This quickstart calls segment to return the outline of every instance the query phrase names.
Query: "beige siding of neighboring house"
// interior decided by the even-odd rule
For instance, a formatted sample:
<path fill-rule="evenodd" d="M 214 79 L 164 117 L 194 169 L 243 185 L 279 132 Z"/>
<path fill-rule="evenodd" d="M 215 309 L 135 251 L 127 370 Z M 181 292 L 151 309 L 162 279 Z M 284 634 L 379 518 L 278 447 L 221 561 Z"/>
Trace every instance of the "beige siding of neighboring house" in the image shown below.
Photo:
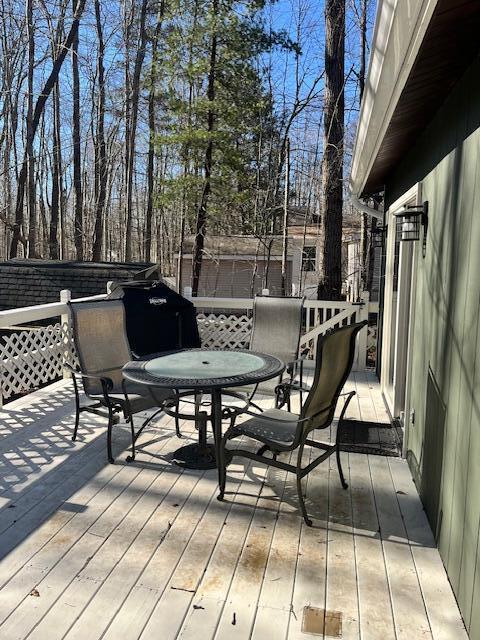
<path fill-rule="evenodd" d="M 362 286 L 361 269 L 360 240 L 349 242 L 347 247 L 348 253 L 348 259 L 345 261 L 347 269 L 345 281 L 347 292 L 347 299 L 352 300 L 358 300 L 360 297 Z M 373 270 L 371 286 L 369 292 L 371 301 L 378 301 L 379 297 L 379 287 L 381 271 L 382 249 L 379 247 L 373 249 Z"/>
<path fill-rule="evenodd" d="M 262 291 L 265 285 L 264 280 L 266 261 L 258 260 L 255 278 L 253 277 L 255 264 L 254 260 L 244 259 L 235 259 L 203 260 L 198 294 L 199 296 L 234 297 L 247 298 Z M 269 266 L 267 287 L 272 295 L 281 295 L 281 260 L 271 260 Z M 191 285 L 192 263 L 191 257 L 185 257 L 183 261 L 181 290 Z M 292 267 L 291 260 L 287 264 L 287 291 L 290 291 Z"/>

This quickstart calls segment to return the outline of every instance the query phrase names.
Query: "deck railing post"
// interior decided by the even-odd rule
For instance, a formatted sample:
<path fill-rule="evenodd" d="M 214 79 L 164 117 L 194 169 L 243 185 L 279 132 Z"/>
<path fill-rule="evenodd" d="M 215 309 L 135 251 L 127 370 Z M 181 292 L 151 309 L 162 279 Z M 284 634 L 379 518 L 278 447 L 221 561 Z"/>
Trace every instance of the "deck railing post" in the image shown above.
<path fill-rule="evenodd" d="M 70 330 L 69 317 L 68 313 L 61 314 L 61 326 L 65 333 L 64 344 L 65 342 L 64 362 L 67 354 L 69 352 L 68 345 L 70 338 Z M 67 289 L 68 290 L 60 290 L 60 302 L 64 304 L 68 303 L 71 299 L 71 291 Z M 64 366 L 63 371 L 63 378 L 66 379 L 70 378 L 70 374 Z"/>

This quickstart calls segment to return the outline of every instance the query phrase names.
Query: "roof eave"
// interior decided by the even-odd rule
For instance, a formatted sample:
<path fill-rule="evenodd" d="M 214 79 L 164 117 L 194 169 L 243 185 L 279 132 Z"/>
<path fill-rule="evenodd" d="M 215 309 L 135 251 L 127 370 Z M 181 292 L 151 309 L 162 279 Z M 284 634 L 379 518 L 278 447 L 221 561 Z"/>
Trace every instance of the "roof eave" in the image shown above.
<path fill-rule="evenodd" d="M 352 194 L 358 197 L 365 195 L 365 189 L 368 179 L 401 95 L 416 59 L 422 42 L 437 4 L 439 0 L 418 0 L 414 2 L 396 2 L 392 0 L 379 0 L 366 85 L 361 107 L 354 148 L 349 186 Z"/>

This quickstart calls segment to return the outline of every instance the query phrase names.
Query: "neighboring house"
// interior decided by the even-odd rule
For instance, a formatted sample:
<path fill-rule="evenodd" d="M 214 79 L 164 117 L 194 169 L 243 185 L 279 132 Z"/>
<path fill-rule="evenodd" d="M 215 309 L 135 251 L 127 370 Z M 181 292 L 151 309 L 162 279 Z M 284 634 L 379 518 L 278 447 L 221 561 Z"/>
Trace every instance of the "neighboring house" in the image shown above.
<path fill-rule="evenodd" d="M 70 289 L 73 298 L 106 293 L 108 281 L 123 281 L 137 278 L 142 279 L 152 271 L 156 270 L 155 266 L 149 263 L 103 263 L 29 259 L 13 259 L 0 263 L 0 310 L 10 309 L 59 301 L 61 290 Z"/>
<path fill-rule="evenodd" d="M 267 287 L 272 295 L 281 293 L 282 238 L 274 237 L 263 241 L 251 236 L 207 236 L 205 241 L 198 295 L 203 296 L 250 298 Z M 180 291 L 191 285 L 194 236 L 184 239 L 180 287 Z M 290 249 L 287 258 L 287 287 L 290 291 L 292 279 L 292 270 L 293 256 Z M 178 266 L 179 253 L 176 257 Z"/>
<path fill-rule="evenodd" d="M 362 275 L 363 271 L 363 259 L 360 233 L 352 233 L 350 238 L 345 242 L 347 249 L 346 272 L 345 284 L 347 299 L 353 301 L 359 301 L 364 288 L 369 290 L 370 297 L 370 301 L 378 302 L 379 294 L 382 250 L 381 246 L 374 246 L 371 250 L 371 256 L 372 264 L 367 267 L 371 269 L 371 283 L 369 287 L 363 281 Z M 367 280 L 367 274 L 363 275 Z"/>
<path fill-rule="evenodd" d="M 271 295 L 281 295 L 281 270 L 283 241 L 281 236 L 268 236 L 262 239 L 252 236 L 206 236 L 200 279 L 199 296 L 232 297 L 251 297 L 267 288 Z M 287 284 L 287 295 L 304 295 L 308 298 L 316 299 L 318 284 L 321 278 L 321 251 L 322 239 L 320 221 L 315 218 L 307 223 L 305 219 L 305 211 L 299 207 L 292 207 L 290 211 L 288 231 L 286 280 Z M 180 291 L 191 284 L 194 237 L 190 236 L 184 239 L 182 269 L 178 269 L 179 253 L 176 254 L 177 268 L 177 277 L 181 270 Z M 344 237 L 343 258 L 346 265 L 347 250 L 353 231 L 352 223 L 348 221 L 344 227 Z"/>
<path fill-rule="evenodd" d="M 392 415 L 404 418 L 406 455 L 471 638 L 480 638 L 480 222 L 480 2 L 452 0 L 379 0 L 369 72 L 361 111 L 351 174 L 352 195 L 362 198 L 384 190 L 385 223 L 387 230 L 383 295 L 382 352 L 380 378 L 384 396 Z M 428 224 L 421 226 L 419 241 L 403 242 L 395 231 L 396 214 L 406 205 L 420 205 L 428 201 Z"/>

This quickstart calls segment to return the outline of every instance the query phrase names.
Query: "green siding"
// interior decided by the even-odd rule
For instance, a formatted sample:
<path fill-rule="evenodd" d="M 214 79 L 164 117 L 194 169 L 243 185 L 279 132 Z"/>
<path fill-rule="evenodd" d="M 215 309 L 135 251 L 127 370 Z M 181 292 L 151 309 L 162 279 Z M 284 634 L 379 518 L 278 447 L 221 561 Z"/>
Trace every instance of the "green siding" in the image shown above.
<path fill-rule="evenodd" d="M 480 74 L 479 59 L 468 70 L 411 151 L 406 156 L 387 185 L 386 192 L 388 202 L 392 202 L 417 182 L 421 182 L 423 199 L 429 201 L 429 224 L 425 257 L 421 256 L 420 242 L 416 247 L 418 263 L 412 371 L 412 405 L 416 413 L 416 422 L 408 431 L 408 457 L 438 541 L 439 549 L 472 639 L 480 640 L 480 322 Z"/>

